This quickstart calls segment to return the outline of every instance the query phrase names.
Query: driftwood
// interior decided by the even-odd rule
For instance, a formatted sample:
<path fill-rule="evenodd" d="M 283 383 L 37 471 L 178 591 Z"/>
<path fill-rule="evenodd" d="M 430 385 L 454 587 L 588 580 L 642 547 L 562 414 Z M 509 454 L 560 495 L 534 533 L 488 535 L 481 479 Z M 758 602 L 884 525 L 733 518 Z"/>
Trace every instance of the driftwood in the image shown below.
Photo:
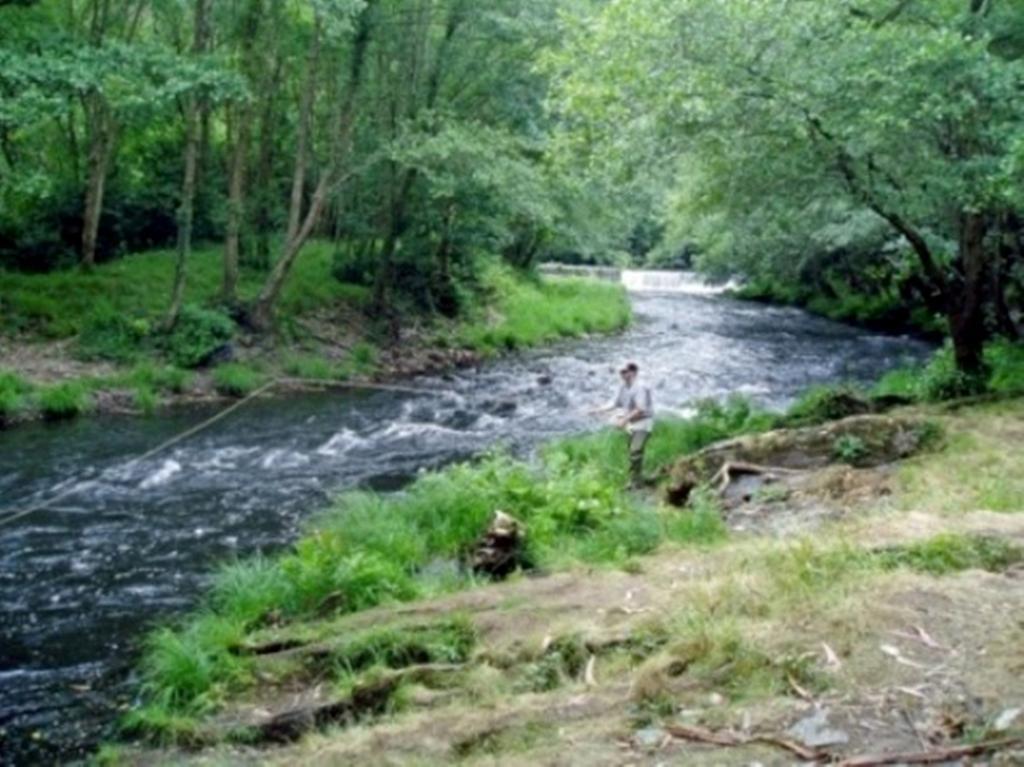
<path fill-rule="evenodd" d="M 790 752 L 806 761 L 819 762 L 834 762 L 837 767 L 882 767 L 886 765 L 909 764 L 938 764 L 968 757 L 981 756 L 1016 746 L 1024 746 L 1024 738 L 1010 738 L 965 745 L 944 747 L 916 752 L 855 756 L 837 761 L 837 757 L 828 751 L 810 747 L 789 738 L 771 734 L 753 734 L 748 736 L 724 730 L 716 731 L 693 725 L 671 724 L 664 727 L 667 733 L 677 739 L 726 747 L 732 747 L 759 744 L 771 745 Z"/>
<path fill-rule="evenodd" d="M 733 480 L 734 476 L 752 475 L 763 476 L 769 479 L 774 479 L 781 475 L 791 475 L 799 473 L 795 470 L 776 466 L 767 466 L 741 461 L 726 461 L 711 479 L 711 483 L 717 490 L 721 494 L 725 492 Z"/>
<path fill-rule="evenodd" d="M 967 745 L 946 747 L 917 752 L 876 755 L 857 756 L 840 761 L 837 767 L 879 767 L 883 765 L 906 764 L 936 764 L 969 757 L 986 755 L 1007 748 L 1024 745 L 1024 737 L 988 741 Z"/>
<path fill-rule="evenodd" d="M 689 741 L 729 747 L 759 744 L 771 745 L 790 752 L 807 761 L 822 761 L 829 756 L 823 752 L 787 738 L 768 734 L 757 734 L 746 736 L 727 731 L 715 731 L 692 725 L 673 724 L 665 726 L 665 730 L 673 737 Z"/>
<path fill-rule="evenodd" d="M 401 684 L 408 682 L 421 682 L 437 676 L 464 670 L 463 664 L 422 664 L 384 673 L 370 680 L 356 685 L 348 695 L 324 702 L 300 706 L 276 713 L 254 724 L 253 728 L 258 734 L 258 739 L 265 742 L 284 743 L 294 741 L 311 730 L 337 722 L 353 722 L 365 716 L 382 713 L 386 708 L 392 696 Z"/>

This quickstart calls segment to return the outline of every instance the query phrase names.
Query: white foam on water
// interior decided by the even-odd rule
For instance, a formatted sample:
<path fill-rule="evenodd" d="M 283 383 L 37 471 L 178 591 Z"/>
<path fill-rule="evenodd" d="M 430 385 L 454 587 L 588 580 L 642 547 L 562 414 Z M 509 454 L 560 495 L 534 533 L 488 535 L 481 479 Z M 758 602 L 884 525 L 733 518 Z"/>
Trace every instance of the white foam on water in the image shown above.
<path fill-rule="evenodd" d="M 280 468 L 293 468 L 304 465 L 310 461 L 309 457 L 303 454 L 298 452 L 280 448 L 271 449 L 261 460 L 260 465 L 262 469 Z"/>
<path fill-rule="evenodd" d="M 335 434 L 325 443 L 317 448 L 315 452 L 319 455 L 332 457 L 347 453 L 353 449 L 365 445 L 367 440 L 351 429 L 346 428 Z"/>
<path fill-rule="evenodd" d="M 167 483 L 171 478 L 182 470 L 181 464 L 172 459 L 166 459 L 161 467 L 144 479 L 139 485 L 140 489 L 147 489 Z"/>
<path fill-rule="evenodd" d="M 693 295 L 716 295 L 735 287 L 733 281 L 720 285 L 709 284 L 699 275 L 694 272 L 661 270 L 628 270 L 621 270 L 620 280 L 627 290 L 639 292 L 655 292 L 678 293 Z"/>

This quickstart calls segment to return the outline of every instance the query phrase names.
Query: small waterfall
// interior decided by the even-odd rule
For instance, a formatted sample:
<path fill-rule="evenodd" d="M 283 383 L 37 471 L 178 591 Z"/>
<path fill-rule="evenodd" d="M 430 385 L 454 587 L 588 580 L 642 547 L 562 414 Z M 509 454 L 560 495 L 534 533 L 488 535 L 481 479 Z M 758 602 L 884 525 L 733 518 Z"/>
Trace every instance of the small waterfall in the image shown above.
<path fill-rule="evenodd" d="M 620 269 L 616 267 L 575 265 L 552 263 L 546 263 L 539 266 L 539 271 L 544 275 L 582 277 L 621 282 L 627 290 L 635 292 L 688 294 L 693 295 L 713 295 L 737 286 L 733 281 L 719 285 L 709 284 L 698 273 L 691 271 L 657 270 L 651 269 Z"/>
<path fill-rule="evenodd" d="M 720 293 L 733 286 L 731 284 L 715 285 L 709 284 L 697 273 L 690 271 L 647 270 L 627 270 L 621 271 L 621 282 L 629 291 L 649 292 L 680 293 L 694 295 L 711 295 Z"/>

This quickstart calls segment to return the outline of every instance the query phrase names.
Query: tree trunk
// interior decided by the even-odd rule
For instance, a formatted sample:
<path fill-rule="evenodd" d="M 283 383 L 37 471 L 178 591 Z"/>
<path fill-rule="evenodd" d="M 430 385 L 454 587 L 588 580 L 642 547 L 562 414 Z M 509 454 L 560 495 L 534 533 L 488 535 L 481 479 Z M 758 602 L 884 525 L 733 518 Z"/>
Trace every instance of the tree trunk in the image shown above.
<path fill-rule="evenodd" d="M 234 130 L 234 143 L 230 159 L 228 200 L 223 269 L 222 300 L 229 306 L 233 306 L 237 300 L 236 294 L 239 272 L 241 229 L 244 219 L 245 180 L 247 166 L 250 134 L 248 109 L 238 108 Z"/>
<path fill-rule="evenodd" d="M 270 262 L 270 233 L 272 224 L 271 203 L 273 192 L 273 167 L 274 145 L 278 120 L 278 84 L 283 68 L 283 57 L 278 53 L 278 57 L 271 71 L 271 76 L 262 84 L 266 94 L 264 106 L 260 116 L 259 144 L 254 185 L 254 216 L 253 227 L 255 234 L 255 264 L 264 269 Z"/>
<path fill-rule="evenodd" d="M 115 126 L 109 106 L 104 98 L 99 94 L 92 94 L 86 98 L 86 110 L 89 127 L 88 175 L 84 205 L 82 225 L 82 243 L 81 266 L 85 269 L 91 269 L 95 264 L 99 225 L 104 198 L 106 179 L 113 147 Z"/>
<path fill-rule="evenodd" d="M 957 368 L 968 375 L 979 376 L 984 373 L 983 347 L 986 340 L 986 332 L 983 307 L 984 283 L 986 268 L 985 240 L 987 225 L 983 215 L 976 213 L 966 213 L 962 221 L 959 253 L 963 271 L 962 288 L 959 296 L 951 296 L 948 320 Z"/>
<path fill-rule="evenodd" d="M 181 198 L 177 216 L 177 255 L 171 301 L 164 323 L 165 329 L 170 330 L 176 323 L 183 303 L 187 272 L 187 263 L 191 252 L 197 170 L 201 136 L 200 131 L 201 113 L 203 108 L 200 94 L 193 92 L 187 98 L 185 134 L 184 169 Z M 195 26 L 193 46 L 193 52 L 197 57 L 204 53 L 208 34 L 207 15 L 209 0 L 195 0 Z"/>
<path fill-rule="evenodd" d="M 309 53 L 306 77 L 307 81 L 301 97 L 297 139 L 296 157 L 290 201 L 287 235 L 287 240 L 291 241 L 296 237 L 301 223 L 303 195 L 306 175 L 308 147 L 312 126 L 313 112 L 315 104 L 316 86 L 319 59 L 321 26 L 319 14 L 314 15 L 314 36 Z"/>
<path fill-rule="evenodd" d="M 332 142 L 331 160 L 323 171 L 310 201 L 309 208 L 293 237 L 287 238 L 282 254 L 268 276 L 260 293 L 248 312 L 248 321 L 254 330 L 267 331 L 272 325 L 274 308 L 284 284 L 297 257 L 319 221 L 330 193 L 343 178 L 342 167 L 348 156 L 348 146 L 353 128 L 358 94 L 361 85 L 364 59 L 369 40 L 369 22 L 367 9 L 365 7 L 360 17 L 351 55 L 350 76 L 345 97 L 337 112 L 336 127 Z M 315 88 L 315 80 L 308 79 L 306 88 Z"/>

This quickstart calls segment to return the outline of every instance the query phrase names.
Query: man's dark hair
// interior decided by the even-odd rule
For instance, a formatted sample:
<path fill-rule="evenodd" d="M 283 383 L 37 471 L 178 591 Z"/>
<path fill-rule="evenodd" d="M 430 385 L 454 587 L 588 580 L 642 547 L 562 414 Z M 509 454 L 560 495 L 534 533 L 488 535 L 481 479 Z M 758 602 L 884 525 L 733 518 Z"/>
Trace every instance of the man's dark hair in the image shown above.
<path fill-rule="evenodd" d="M 636 363 L 632 362 L 628 362 L 623 368 L 623 372 L 627 372 L 638 373 L 639 369 Z"/>

